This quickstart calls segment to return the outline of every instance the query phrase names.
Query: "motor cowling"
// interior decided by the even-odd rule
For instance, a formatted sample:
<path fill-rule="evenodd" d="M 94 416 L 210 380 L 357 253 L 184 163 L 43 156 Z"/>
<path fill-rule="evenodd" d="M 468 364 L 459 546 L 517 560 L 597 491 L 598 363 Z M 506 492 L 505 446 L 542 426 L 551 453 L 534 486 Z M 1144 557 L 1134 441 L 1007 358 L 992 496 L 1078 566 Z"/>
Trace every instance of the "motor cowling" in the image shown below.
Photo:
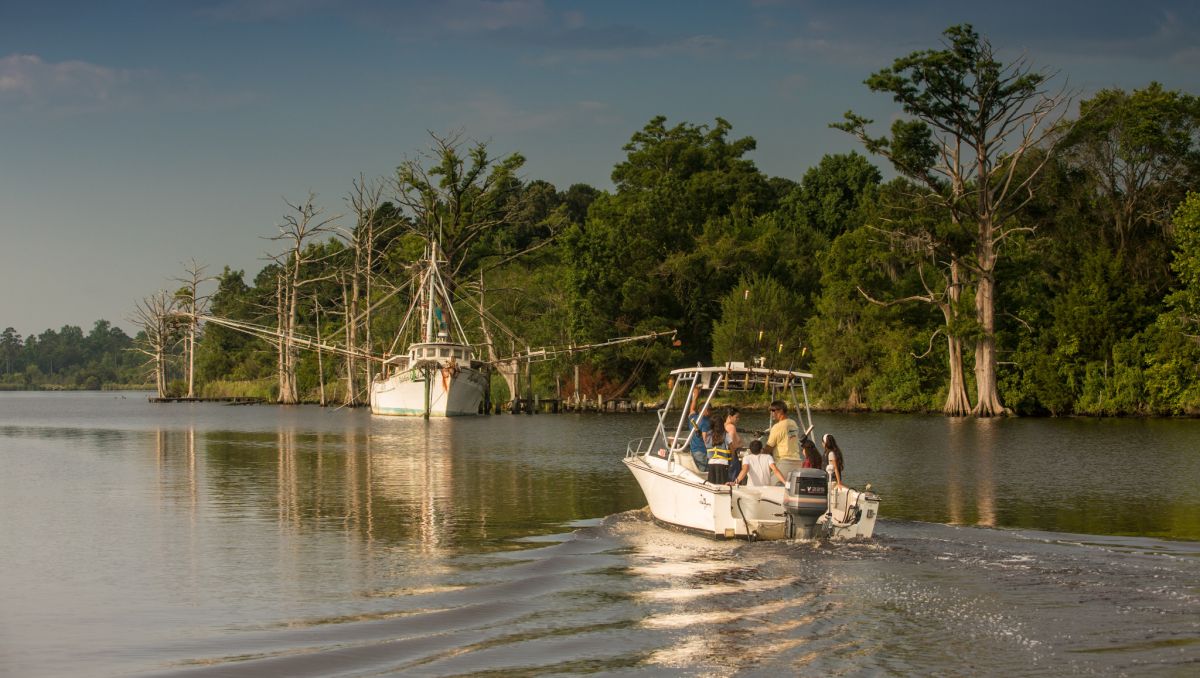
<path fill-rule="evenodd" d="M 784 508 L 789 518 L 790 527 L 788 535 L 792 538 L 811 538 L 816 522 L 828 509 L 828 482 L 826 473 L 820 469 L 803 468 L 791 471 L 788 475 L 784 501 Z"/>

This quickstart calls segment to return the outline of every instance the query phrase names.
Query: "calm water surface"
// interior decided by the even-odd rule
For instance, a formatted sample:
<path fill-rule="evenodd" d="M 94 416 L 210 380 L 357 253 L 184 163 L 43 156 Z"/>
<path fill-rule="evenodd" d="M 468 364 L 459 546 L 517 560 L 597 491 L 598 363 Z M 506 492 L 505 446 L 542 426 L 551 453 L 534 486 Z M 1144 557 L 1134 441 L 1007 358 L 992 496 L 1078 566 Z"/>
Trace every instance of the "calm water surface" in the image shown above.
<path fill-rule="evenodd" d="M 819 415 L 816 433 L 835 432 L 847 454 L 847 474 L 855 485 L 870 481 L 883 498 L 877 539 L 863 544 L 718 542 L 660 528 L 648 519 L 640 491 L 619 462 L 627 439 L 650 434 L 650 415 L 501 416 L 431 422 L 373 417 L 362 410 L 147 404 L 144 395 L 0 393 L 0 676 L 213 676 L 669 674 L 1034 675 L 1194 675 L 1200 671 L 1200 421 L 1090 420 L 953 421 L 937 417 Z"/>

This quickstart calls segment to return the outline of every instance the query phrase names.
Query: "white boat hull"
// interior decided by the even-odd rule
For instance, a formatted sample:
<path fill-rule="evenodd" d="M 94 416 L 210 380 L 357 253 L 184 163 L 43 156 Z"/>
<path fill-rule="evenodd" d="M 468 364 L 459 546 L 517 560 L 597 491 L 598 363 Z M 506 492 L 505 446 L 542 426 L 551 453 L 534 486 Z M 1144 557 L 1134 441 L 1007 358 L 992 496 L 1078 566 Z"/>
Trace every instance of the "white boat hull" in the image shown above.
<path fill-rule="evenodd" d="M 661 522 L 718 537 L 747 536 L 746 522 L 734 519 L 731 488 L 709 484 L 681 464 L 670 462 L 650 455 L 645 457 L 627 457 L 624 461 L 641 487 L 646 498 L 652 515 Z"/>
<path fill-rule="evenodd" d="M 461 367 L 455 370 L 433 370 L 428 385 L 429 399 L 428 416 L 437 417 L 475 415 L 479 413 L 484 394 L 490 385 L 487 375 L 475 369 Z M 375 381 L 371 384 L 370 399 L 371 413 L 388 416 L 425 416 L 427 383 L 421 370 L 405 370 Z"/>
<path fill-rule="evenodd" d="M 686 466 L 686 460 L 677 461 L 660 458 L 652 454 L 628 455 L 624 460 L 642 489 L 654 518 L 661 522 L 719 538 L 749 537 L 766 540 L 788 538 L 789 527 L 784 508 L 785 488 L 781 486 L 751 487 L 733 487 L 708 483 Z M 872 536 L 878 512 L 879 497 L 845 487 L 831 489 L 828 514 L 818 519 L 818 532 L 840 539 Z"/>

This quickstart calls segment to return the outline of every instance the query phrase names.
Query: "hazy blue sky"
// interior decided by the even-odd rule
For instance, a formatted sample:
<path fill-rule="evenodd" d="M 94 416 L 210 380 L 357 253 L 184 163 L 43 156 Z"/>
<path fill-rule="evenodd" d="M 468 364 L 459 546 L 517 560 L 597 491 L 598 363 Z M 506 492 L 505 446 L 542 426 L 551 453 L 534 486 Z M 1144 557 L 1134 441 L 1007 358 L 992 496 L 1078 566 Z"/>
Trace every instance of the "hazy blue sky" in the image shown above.
<path fill-rule="evenodd" d="M 939 2 L 735 0 L 693 2 L 504 0 L 395 1 L 373 0 L 121 0 L 82 2 L 0 0 L 0 324 L 24 334 L 105 318 L 127 329 L 134 301 L 172 283 L 191 256 L 217 273 L 225 264 L 254 276 L 288 200 L 301 200 L 311 189 L 329 213 L 342 212 L 352 177 L 389 175 L 400 161 L 428 146 L 427 131 L 465 130 L 468 137 L 488 141 L 495 154 L 518 151 L 527 157 L 526 179 L 545 179 L 562 188 L 581 181 L 604 189 L 624 143 L 654 115 L 698 124 L 728 118 L 736 135 L 757 138 L 755 160 L 766 173 L 797 179 L 824 154 L 856 149 L 850 138 L 826 126 L 851 108 L 886 122 L 897 110 L 887 97 L 866 91 L 864 77 L 910 51 L 936 47 L 944 27 L 971 22 L 1008 58 L 1023 54 L 1085 96 L 1103 87 L 1139 88 L 1156 79 L 1169 87 L 1200 93 L 1200 2 Z"/>

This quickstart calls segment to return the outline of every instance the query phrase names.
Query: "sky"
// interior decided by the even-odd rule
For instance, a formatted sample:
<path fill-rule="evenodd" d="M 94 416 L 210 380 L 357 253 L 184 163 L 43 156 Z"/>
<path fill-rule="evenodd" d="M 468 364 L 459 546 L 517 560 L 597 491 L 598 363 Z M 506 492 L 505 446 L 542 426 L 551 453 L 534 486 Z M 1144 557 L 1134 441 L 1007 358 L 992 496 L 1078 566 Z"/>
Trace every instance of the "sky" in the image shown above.
<path fill-rule="evenodd" d="M 391 177 L 399 164 L 430 148 L 430 132 L 486 142 L 492 155 L 523 154 L 525 180 L 547 180 L 562 190 L 580 181 L 609 191 L 611 172 L 630 137 L 657 114 L 675 123 L 711 124 L 718 115 L 733 124 L 732 136 L 757 139 L 751 158 L 766 174 L 798 180 L 826 154 L 860 150 L 847 134 L 828 128 L 850 109 L 885 123 L 899 114 L 891 98 L 865 88 L 863 79 L 912 51 L 940 48 L 943 29 L 969 22 L 1008 60 L 1023 58 L 1081 99 L 1105 88 L 1139 89 L 1156 80 L 1170 88 L 1200 94 L 1200 2 L 1047 2 L 723 0 L 628 1 L 538 0 L 120 0 L 78 2 L 0 0 L 0 324 L 24 335 L 105 319 L 133 334 L 134 302 L 161 289 L 176 289 L 190 259 L 216 274 L 225 266 L 244 271 L 249 282 L 262 267 L 287 206 L 313 193 L 327 215 L 349 214 L 346 198 L 355 177 Z"/>

